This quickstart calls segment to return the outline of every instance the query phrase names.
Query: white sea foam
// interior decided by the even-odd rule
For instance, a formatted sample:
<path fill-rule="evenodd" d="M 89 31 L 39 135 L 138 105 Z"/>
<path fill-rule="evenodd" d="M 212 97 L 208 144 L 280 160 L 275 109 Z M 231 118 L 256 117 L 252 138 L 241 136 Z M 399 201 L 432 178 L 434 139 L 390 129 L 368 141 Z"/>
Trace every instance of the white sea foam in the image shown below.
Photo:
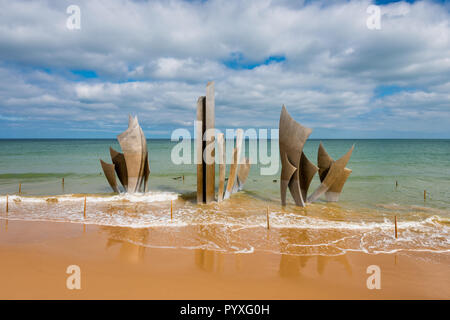
<path fill-rule="evenodd" d="M 169 192 L 148 192 L 146 193 L 134 193 L 136 194 L 122 193 L 117 195 L 107 196 L 93 196 L 89 195 L 85 199 L 91 203 L 122 202 L 141 203 L 139 202 L 146 203 L 175 200 L 178 198 L 178 194 Z M 45 203 L 50 201 L 65 202 L 80 202 L 84 201 L 84 196 L 71 194 L 67 194 L 63 195 L 47 196 L 37 197 L 13 195 L 8 196 L 8 201 L 26 203 Z M 0 202 L 6 203 L 6 196 L 0 196 Z"/>
<path fill-rule="evenodd" d="M 161 236 L 148 241 L 137 241 L 136 244 L 150 247 L 206 249 L 225 252 L 246 253 L 261 251 L 300 255 L 338 255 L 350 251 L 359 251 L 373 254 L 409 251 L 444 253 L 450 252 L 450 229 L 448 218 L 437 215 L 412 220 L 400 219 L 398 223 L 399 238 L 395 240 L 393 219 L 386 217 L 377 220 L 360 218 L 336 220 L 329 216 L 319 217 L 284 211 L 272 211 L 269 216 L 270 222 L 270 241 L 266 239 L 266 216 L 257 208 L 253 211 L 233 207 L 229 209 L 218 206 L 196 206 L 185 202 L 179 207 L 175 206 L 171 220 L 170 205 L 163 201 L 177 200 L 178 194 L 165 192 L 153 192 L 145 194 L 104 196 L 87 196 L 88 208 L 85 219 L 83 213 L 83 197 L 79 195 L 69 195 L 42 197 L 10 196 L 10 214 L 0 215 L 0 219 L 38 221 L 68 222 L 106 226 L 116 226 L 137 229 L 153 228 L 152 234 L 161 232 Z M 128 206 L 127 203 L 135 203 L 139 206 Z M 185 232 L 177 232 L 183 227 Z M 0 202 L 6 201 L 3 195 Z M 298 235 L 290 238 L 291 234 Z M 122 241 L 131 241 L 126 238 Z M 54 199 L 58 201 L 48 201 Z"/>

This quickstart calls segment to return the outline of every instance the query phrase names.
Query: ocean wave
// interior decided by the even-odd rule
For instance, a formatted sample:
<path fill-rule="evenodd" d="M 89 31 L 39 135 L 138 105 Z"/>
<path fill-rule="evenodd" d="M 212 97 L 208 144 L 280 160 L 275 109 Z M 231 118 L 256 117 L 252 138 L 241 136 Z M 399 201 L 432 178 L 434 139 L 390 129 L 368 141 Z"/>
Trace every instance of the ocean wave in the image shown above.
<path fill-rule="evenodd" d="M 52 196 L 44 196 L 40 197 L 36 196 L 30 197 L 26 196 L 12 195 L 8 196 L 8 200 L 17 203 L 50 203 L 54 202 L 58 203 L 71 202 L 80 202 L 84 201 L 84 197 L 90 203 L 106 203 L 123 202 L 140 203 L 138 202 L 146 203 L 175 200 L 178 198 L 178 194 L 170 192 L 149 192 L 145 193 L 138 193 L 132 194 L 126 193 L 115 195 L 93 195 L 71 194 Z M 6 196 L 0 196 L 0 202 L 6 202 Z"/>
<path fill-rule="evenodd" d="M 266 206 L 262 207 L 242 205 L 245 199 L 237 199 L 226 203 L 206 205 L 197 205 L 179 198 L 178 194 L 169 192 L 150 192 L 143 194 L 97 195 L 87 195 L 87 208 L 85 217 L 83 213 L 84 195 L 76 194 L 46 197 L 9 196 L 10 212 L 0 216 L 1 220 L 68 222 L 105 227 L 125 227 L 118 229 L 141 231 L 151 229 L 151 238 L 137 241 L 138 245 L 155 247 L 198 248 L 237 253 L 247 253 L 262 251 L 299 255 L 337 255 L 352 251 L 359 251 L 373 254 L 406 251 L 429 251 L 439 253 L 447 253 L 450 249 L 450 230 L 449 219 L 438 214 L 400 218 L 397 222 L 398 238 L 394 235 L 394 219 L 389 216 L 380 216 L 376 210 L 371 216 L 369 210 L 367 217 L 351 210 L 336 206 L 314 205 L 306 211 L 290 211 L 289 207 L 281 210 L 271 209 L 268 215 L 271 229 L 267 230 Z M 173 211 L 171 215 L 170 200 L 174 200 Z M 6 196 L 1 196 L 0 202 L 5 204 Z M 126 237 L 118 237 L 125 242 L 131 240 Z"/>
<path fill-rule="evenodd" d="M 391 203 L 387 204 L 378 204 L 375 206 L 393 211 L 419 211 L 432 213 L 439 214 L 449 214 L 449 210 L 423 206 L 417 205 L 407 205 L 394 203 Z"/>

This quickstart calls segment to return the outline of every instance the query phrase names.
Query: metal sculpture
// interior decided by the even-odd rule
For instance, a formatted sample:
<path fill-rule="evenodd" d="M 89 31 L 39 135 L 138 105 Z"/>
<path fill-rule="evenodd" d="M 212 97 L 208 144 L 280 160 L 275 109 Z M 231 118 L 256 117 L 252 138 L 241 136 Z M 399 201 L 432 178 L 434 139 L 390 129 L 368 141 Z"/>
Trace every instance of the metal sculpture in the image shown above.
<path fill-rule="evenodd" d="M 219 163 L 219 187 L 218 192 L 217 201 L 220 202 L 223 200 L 225 181 L 226 167 L 226 151 L 225 147 L 224 134 L 220 133 L 217 138 Z"/>
<path fill-rule="evenodd" d="M 142 171 L 143 163 L 143 154 L 145 154 L 143 148 L 141 136 L 141 132 L 140 128 L 138 124 L 137 118 L 130 119 L 130 120 L 128 129 L 117 137 L 117 138 L 122 149 L 127 167 L 128 179 L 128 192 L 132 193 L 136 192 L 139 186 Z"/>
<path fill-rule="evenodd" d="M 203 156 L 203 152 L 205 148 L 205 144 L 203 140 L 203 136 L 205 131 L 204 119 L 205 109 L 205 96 L 200 96 L 197 101 L 197 110 L 196 141 L 196 145 L 197 167 L 197 203 L 203 203 L 206 197 L 205 192 L 205 173 L 203 169 L 205 168 Z"/>
<path fill-rule="evenodd" d="M 307 203 L 316 201 L 324 193 L 327 201 L 337 201 L 345 183 L 352 171 L 345 167 L 349 160 L 353 150 L 354 146 L 341 158 L 335 161 L 331 158 L 320 142 L 318 154 L 318 166 L 314 165 L 306 156 L 303 151 L 304 144 L 312 131 L 311 129 L 303 126 L 291 117 L 283 104 L 280 117 L 279 128 L 279 145 L 282 168 L 280 182 L 280 187 L 281 201 L 282 205 L 286 205 L 286 192 L 288 187 L 296 205 L 304 207 Z M 321 184 L 308 198 L 307 195 L 310 184 L 314 176 L 318 170 Z"/>
<path fill-rule="evenodd" d="M 312 131 L 311 129 L 303 126 L 294 120 L 287 111 L 283 104 L 280 117 L 279 128 L 279 146 L 282 168 L 281 172 L 280 185 L 281 201 L 282 205 L 286 205 L 286 193 L 288 186 L 296 205 L 304 207 L 305 205 L 307 190 L 312 179 L 317 169 L 306 157 L 303 153 L 303 148 L 306 141 Z"/>
<path fill-rule="evenodd" d="M 197 203 L 207 203 L 214 201 L 215 195 L 215 143 L 214 132 L 215 120 L 214 81 L 208 83 L 206 89 L 206 96 L 199 97 L 197 104 L 197 140 L 196 145 L 197 159 Z M 203 154 L 207 155 L 206 160 Z"/>
<path fill-rule="evenodd" d="M 124 155 L 115 150 L 111 147 L 110 148 L 110 155 L 113 163 L 115 167 L 115 171 L 118 177 L 120 182 L 126 191 L 127 191 L 128 181 L 128 177 L 127 168 Z"/>
<path fill-rule="evenodd" d="M 245 183 L 249 174 L 250 169 L 251 165 L 249 159 L 244 157 L 241 161 L 241 157 L 243 145 L 243 129 L 236 129 L 236 144 L 233 150 L 232 162 L 230 166 L 230 170 L 227 185 L 223 199 L 228 199 L 232 194 L 242 190 Z M 218 200 L 221 196 L 219 188 Z"/>
<path fill-rule="evenodd" d="M 141 192 L 147 192 L 148 179 L 150 172 L 148 161 L 148 155 L 146 139 L 142 129 L 139 124 L 137 117 L 133 118 L 129 115 L 128 129 L 117 137 L 123 153 L 117 151 L 110 147 L 110 154 L 113 164 L 106 163 L 100 159 L 102 168 L 107 179 L 114 192 L 120 192 L 117 185 L 115 173 L 116 173 L 125 191 L 130 193 Z"/>
<path fill-rule="evenodd" d="M 321 184 L 308 199 L 308 202 L 312 202 L 318 199 L 323 194 L 325 194 L 326 200 L 331 202 L 338 201 L 339 197 L 344 185 L 352 170 L 345 167 L 349 160 L 354 148 L 354 144 L 346 154 L 339 159 L 335 161 L 330 157 L 320 142 L 318 154 L 319 176 Z"/>
<path fill-rule="evenodd" d="M 302 153 L 300 163 L 300 186 L 302 197 L 305 201 L 307 198 L 307 192 L 309 188 L 311 182 L 314 176 L 319 169 L 319 168 L 310 161 L 302 151 Z"/>
<path fill-rule="evenodd" d="M 215 200 L 215 111 L 214 88 L 214 82 L 208 82 L 206 89 L 206 96 L 199 97 L 197 101 L 196 136 L 197 178 L 197 203 L 209 203 Z M 241 190 L 249 174 L 250 166 L 250 162 L 247 158 L 241 163 L 241 154 L 243 138 L 243 130 L 238 128 L 237 133 L 236 145 L 233 151 L 232 161 L 227 185 L 225 190 L 226 158 L 226 153 L 224 135 L 220 132 L 217 137 L 217 147 L 219 162 L 219 186 L 217 194 L 217 201 L 220 202 L 225 199 L 229 198 L 231 194 Z"/>
<path fill-rule="evenodd" d="M 230 168 L 230 173 L 228 178 L 227 187 L 225 192 L 224 199 L 228 199 L 232 193 L 236 192 L 235 186 L 237 182 L 237 180 L 238 168 L 241 156 L 242 145 L 243 135 L 243 130 L 239 128 L 236 132 L 236 146 L 233 150 L 233 155 L 232 162 Z"/>
<path fill-rule="evenodd" d="M 239 166 L 237 176 L 237 182 L 235 185 L 237 191 L 241 191 L 248 177 L 250 171 L 250 167 L 251 167 L 250 161 L 248 158 L 244 158 L 244 162 L 241 164 L 239 164 Z"/>
<path fill-rule="evenodd" d="M 117 185 L 115 173 L 114 168 L 114 164 L 109 164 L 105 162 L 102 160 L 100 160 L 101 164 L 103 170 L 108 182 L 113 190 L 115 192 L 119 193 L 119 190 Z"/>

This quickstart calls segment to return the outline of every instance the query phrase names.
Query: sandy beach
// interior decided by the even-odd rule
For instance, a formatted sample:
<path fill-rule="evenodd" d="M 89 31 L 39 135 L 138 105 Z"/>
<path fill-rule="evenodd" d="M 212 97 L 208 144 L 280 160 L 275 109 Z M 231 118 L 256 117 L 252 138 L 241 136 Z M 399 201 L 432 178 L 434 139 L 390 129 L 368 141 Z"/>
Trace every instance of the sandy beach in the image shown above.
<path fill-rule="evenodd" d="M 335 256 L 324 256 L 318 255 L 306 256 L 286 255 L 260 252 L 248 253 L 223 253 L 216 251 L 197 249 L 155 248 L 139 246 L 129 241 L 118 241 L 108 235 L 117 232 L 124 232 L 132 237 L 143 230 L 137 229 L 65 223 L 0 220 L 0 259 L 1 263 L 0 284 L 0 299 L 448 299 L 450 295 L 450 275 L 448 266 L 450 259 L 449 254 L 415 253 L 377 254 L 351 253 Z M 67 290 L 66 285 L 66 270 L 69 265 L 78 265 L 81 269 L 81 290 Z M 366 282 L 369 275 L 365 271 L 369 265 L 378 265 L 381 270 L 381 290 L 367 290 Z"/>

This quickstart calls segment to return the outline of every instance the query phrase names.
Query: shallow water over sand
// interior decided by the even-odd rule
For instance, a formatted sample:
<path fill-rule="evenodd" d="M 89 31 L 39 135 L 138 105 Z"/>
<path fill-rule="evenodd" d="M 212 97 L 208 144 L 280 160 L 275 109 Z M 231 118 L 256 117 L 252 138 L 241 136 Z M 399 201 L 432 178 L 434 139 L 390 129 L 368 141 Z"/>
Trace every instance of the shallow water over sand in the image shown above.
<path fill-rule="evenodd" d="M 352 250 L 372 253 L 404 251 L 428 251 L 448 253 L 450 249 L 449 229 L 450 225 L 450 165 L 450 140 L 323 140 L 324 145 L 331 156 L 337 159 L 355 143 L 355 150 L 347 166 L 353 170 L 337 203 L 318 202 L 303 208 L 295 207 L 290 196 L 286 208 L 280 207 L 279 186 L 279 171 L 271 176 L 261 175 L 261 165 L 253 165 L 244 191 L 221 204 L 199 205 L 195 204 L 196 178 L 196 165 L 176 165 L 170 161 L 171 149 L 177 143 L 166 140 L 148 140 L 150 163 L 150 193 L 143 195 L 114 195 L 109 193 L 109 187 L 101 171 L 98 159 L 109 160 L 108 147 L 120 148 L 115 140 L 0 140 L 0 219 L 68 222 L 100 225 L 125 227 L 123 232 L 114 232 L 114 237 L 151 247 L 202 248 L 227 252 L 247 252 L 262 251 L 303 255 L 317 254 L 338 255 Z M 316 163 L 318 140 L 308 140 L 304 151 L 312 161 Z M 399 238 L 394 238 L 394 215 L 398 218 Z M 9 214 L 5 213 L 5 194 L 9 194 Z M 319 185 L 317 174 L 311 185 L 310 193 Z M 87 195 L 87 214 L 83 217 L 84 195 Z M 267 230 L 267 205 L 269 209 L 270 231 Z M 170 217 L 170 203 L 173 199 L 173 221 Z M 424 201 L 423 192 L 426 188 L 428 197 Z M 21 195 L 17 194 L 21 183 Z"/>
<path fill-rule="evenodd" d="M 340 255 L 352 250 L 369 253 L 389 253 L 401 251 L 427 251 L 439 253 L 450 253 L 450 224 L 440 209 L 413 206 L 399 209 L 397 205 L 387 206 L 380 206 L 376 209 L 349 209 L 341 206 L 337 203 L 314 203 L 305 208 L 290 206 L 285 207 L 254 198 L 244 193 L 236 195 L 228 201 L 206 205 L 197 205 L 191 197 L 180 197 L 176 193 L 164 192 L 152 192 L 147 194 L 129 195 L 87 195 L 87 210 L 84 218 L 84 195 L 43 196 L 37 197 L 9 196 L 9 213 L 2 213 L 1 220 L 21 220 L 67 222 L 103 226 L 105 232 L 111 232 L 110 237 L 145 247 L 202 249 L 215 250 L 223 252 L 250 253 L 257 251 L 299 255 Z M 398 216 L 398 239 L 395 239 L 393 214 Z M 6 197 L 0 197 L 0 205 L 5 206 Z M 267 229 L 267 207 L 269 207 L 269 229 Z M 173 211 L 171 220 L 170 203 L 173 199 Z"/>

